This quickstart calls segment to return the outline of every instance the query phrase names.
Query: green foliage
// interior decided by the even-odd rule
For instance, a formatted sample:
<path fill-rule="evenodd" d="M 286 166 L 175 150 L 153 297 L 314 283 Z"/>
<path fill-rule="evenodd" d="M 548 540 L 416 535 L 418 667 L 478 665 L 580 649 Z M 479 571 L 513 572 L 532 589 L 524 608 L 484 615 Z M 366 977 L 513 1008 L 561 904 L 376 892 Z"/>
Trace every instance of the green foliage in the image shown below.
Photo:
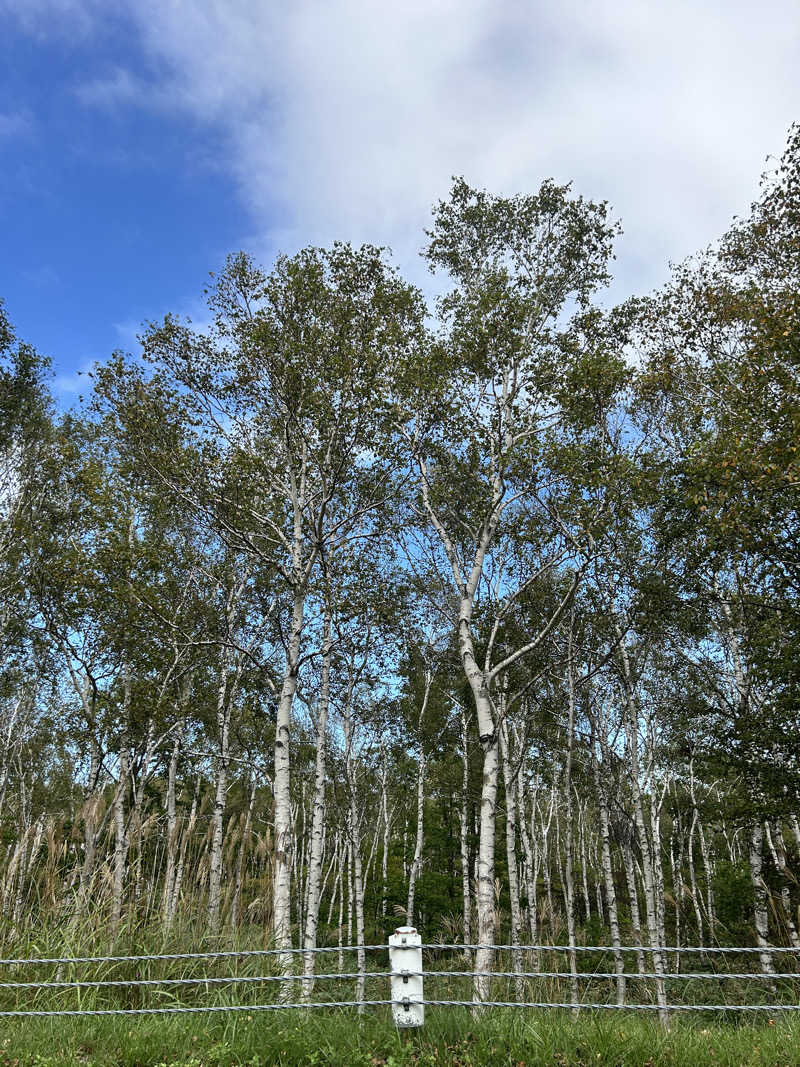
<path fill-rule="evenodd" d="M 750 936 L 753 895 L 753 888 L 745 860 L 734 863 L 721 859 L 714 872 L 713 885 L 717 918 L 722 926 L 725 938 L 731 942 L 745 944 Z"/>

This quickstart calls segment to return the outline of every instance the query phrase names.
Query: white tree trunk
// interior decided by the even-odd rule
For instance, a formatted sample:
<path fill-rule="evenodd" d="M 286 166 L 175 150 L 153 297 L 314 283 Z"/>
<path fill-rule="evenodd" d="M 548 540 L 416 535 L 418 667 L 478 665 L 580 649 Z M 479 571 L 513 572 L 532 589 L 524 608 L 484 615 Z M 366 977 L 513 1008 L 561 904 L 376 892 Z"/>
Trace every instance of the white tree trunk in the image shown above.
<path fill-rule="evenodd" d="M 517 826 L 517 810 L 515 781 L 512 773 L 507 725 L 503 720 L 499 732 L 500 748 L 502 761 L 506 802 L 506 849 L 511 917 L 510 940 L 512 947 L 512 963 L 515 974 L 515 995 L 517 1000 L 523 1000 L 523 984 L 521 976 L 523 962 L 520 944 L 521 930 L 521 915 L 516 844 Z"/>
<path fill-rule="evenodd" d="M 467 742 L 467 724 L 466 717 L 463 707 L 460 711 L 461 733 L 462 790 L 461 802 L 459 808 L 460 828 L 460 846 L 462 885 L 463 915 L 463 940 L 465 945 L 471 944 L 471 913 L 472 909 L 470 888 L 471 884 L 468 839 L 468 805 L 469 783 L 469 766 Z M 465 950 L 465 955 L 468 961 L 471 957 L 471 950 Z"/>
<path fill-rule="evenodd" d="M 570 998 L 576 1013 L 579 997 L 577 970 L 575 916 L 575 900 L 573 867 L 572 772 L 575 726 L 575 704 L 572 635 L 573 620 L 571 616 L 568 643 L 568 712 L 567 753 L 565 773 L 565 900 L 569 951 L 570 979 Z"/>
<path fill-rule="evenodd" d="M 424 695 L 418 718 L 419 749 L 417 779 L 416 832 L 414 853 L 409 873 L 406 915 L 408 924 L 413 927 L 416 883 L 421 868 L 424 839 L 424 816 L 425 782 L 427 761 L 424 744 L 423 728 L 432 682 L 432 671 L 426 667 L 424 682 Z"/>
<path fill-rule="evenodd" d="M 688 862 L 690 882 L 690 888 L 698 932 L 698 947 L 704 947 L 704 933 L 703 920 L 700 905 L 700 898 L 696 878 L 694 858 L 694 837 L 698 816 L 697 810 L 695 807 L 689 831 L 688 850 Z"/>
<path fill-rule="evenodd" d="M 129 728 L 132 684 L 129 665 L 125 665 L 123 676 L 122 731 L 120 741 L 118 780 L 113 799 L 113 814 L 115 837 L 115 845 L 113 865 L 112 902 L 112 924 L 116 927 L 120 922 L 122 913 L 125 876 L 129 843 L 126 809 L 126 801 L 129 789 Z"/>
<path fill-rule="evenodd" d="M 229 653 L 226 647 L 222 652 L 217 684 L 216 711 L 217 735 L 217 747 L 216 774 L 209 867 L 207 917 L 210 931 L 214 934 L 219 932 L 223 859 L 224 818 L 226 806 L 229 758 L 230 713 L 229 689 Z"/>
<path fill-rule="evenodd" d="M 767 974 L 774 972 L 774 959 L 770 951 L 768 922 L 767 889 L 763 877 L 763 825 L 760 820 L 754 819 L 751 827 L 749 855 L 749 863 L 754 896 L 754 922 L 758 946 L 760 950 L 759 956 L 762 973 Z"/>
<path fill-rule="evenodd" d="M 637 965 L 639 973 L 645 973 L 646 969 L 644 955 L 642 949 L 643 942 L 642 938 L 641 921 L 637 885 L 631 844 L 626 840 L 623 845 L 623 860 L 627 886 L 634 942 L 637 947 Z"/>
<path fill-rule="evenodd" d="M 639 746 L 638 733 L 639 715 L 633 693 L 634 681 L 626 647 L 618 628 L 620 658 L 622 667 L 626 708 L 626 732 L 628 741 L 630 765 L 630 782 L 633 796 L 634 820 L 642 858 L 642 866 L 645 894 L 645 908 L 649 939 L 655 973 L 659 976 L 655 982 L 660 1021 L 667 1026 L 669 1018 L 667 1009 L 666 988 L 663 976 L 665 972 L 664 955 L 661 951 L 663 943 L 660 931 L 662 925 L 660 918 L 662 913 L 659 908 L 659 890 L 663 888 L 663 880 L 657 885 L 657 865 L 660 870 L 660 854 L 656 859 L 654 852 L 659 843 L 651 844 L 644 813 L 644 804 L 639 776 Z"/>
<path fill-rule="evenodd" d="M 288 636 L 284 677 L 277 709 L 274 757 L 274 834 L 273 917 L 273 933 L 277 948 L 291 949 L 291 872 L 293 832 L 290 786 L 290 758 L 291 714 L 297 687 L 301 641 L 305 606 L 305 586 L 299 583 L 295 588 L 290 632 Z M 282 973 L 289 976 L 293 969 L 293 955 L 287 951 L 279 957 Z M 282 997 L 287 1000 L 291 994 L 291 982 L 281 982 Z"/>
<path fill-rule="evenodd" d="M 524 857 L 523 867 L 528 905 L 528 919 L 531 944 L 536 945 L 539 938 L 537 884 L 539 868 L 539 852 L 538 843 L 533 847 L 531 838 L 536 842 L 535 829 L 536 799 L 532 797 L 531 808 L 531 833 L 528 829 L 526 814 L 524 779 L 521 773 L 518 779 L 518 789 L 520 825 Z M 533 970 L 540 970 L 540 954 L 537 948 L 533 955 Z"/>
<path fill-rule="evenodd" d="M 602 773 L 598 760 L 593 758 L 593 768 L 598 805 L 601 845 L 601 861 L 611 940 L 616 974 L 616 1001 L 618 1005 L 625 1005 L 625 994 L 624 960 L 621 948 L 621 939 L 612 861 L 609 811 L 607 797 L 602 778 Z"/>
<path fill-rule="evenodd" d="M 174 737 L 168 769 L 165 803 L 167 816 L 166 837 L 166 860 L 162 904 L 165 925 L 170 926 L 174 918 L 173 903 L 173 894 L 177 865 L 178 839 L 178 825 L 176 799 L 177 768 L 185 732 L 185 718 L 181 718 L 179 729 Z"/>
<path fill-rule="evenodd" d="M 313 977 L 316 957 L 313 950 L 317 947 L 317 936 L 320 900 L 320 887 L 323 857 L 325 806 L 327 727 L 329 701 L 332 642 L 331 637 L 331 612 L 326 602 L 323 621 L 322 654 L 322 665 L 317 710 L 315 768 L 311 841 L 306 899 L 305 941 L 303 999 L 309 1000 L 313 987 Z"/>

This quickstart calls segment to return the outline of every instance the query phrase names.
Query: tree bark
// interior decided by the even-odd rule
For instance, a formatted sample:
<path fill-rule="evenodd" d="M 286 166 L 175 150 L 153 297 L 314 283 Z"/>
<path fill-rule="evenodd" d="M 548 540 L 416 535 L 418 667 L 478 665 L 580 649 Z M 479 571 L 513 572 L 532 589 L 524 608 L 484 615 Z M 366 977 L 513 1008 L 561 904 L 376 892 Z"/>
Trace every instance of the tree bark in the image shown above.
<path fill-rule="evenodd" d="M 415 849 L 409 874 L 406 916 L 409 925 L 414 926 L 414 908 L 416 883 L 421 867 L 424 836 L 424 813 L 426 762 L 426 756 L 423 737 L 423 725 L 432 683 L 432 672 L 426 667 L 423 699 L 418 718 L 419 749 L 417 779 L 417 801 Z"/>
<path fill-rule="evenodd" d="M 467 741 L 467 721 L 463 706 L 460 710 L 461 736 L 462 783 L 462 794 L 459 808 L 460 830 L 460 849 L 462 884 L 463 918 L 463 940 L 465 945 L 471 944 L 471 888 L 470 865 L 468 842 L 468 805 L 469 783 L 469 765 Z M 464 949 L 467 962 L 471 957 L 471 950 Z"/>
<path fill-rule="evenodd" d="M 317 708 L 315 770 L 311 837 L 306 898 L 305 942 L 303 1000 L 309 1000 L 313 987 L 313 978 L 316 957 L 313 950 L 317 947 L 317 936 L 320 901 L 320 888 L 323 858 L 326 774 L 327 728 L 330 693 L 330 677 L 332 648 L 331 625 L 331 610 L 326 600 L 323 618 L 322 651 L 322 664 Z"/>
<path fill-rule="evenodd" d="M 176 799 L 177 768 L 186 728 L 186 719 L 182 716 L 179 729 L 174 737 L 168 770 L 165 804 L 167 814 L 165 871 L 163 893 L 163 910 L 165 925 L 170 926 L 174 918 L 173 899 L 173 892 L 177 866 L 178 834 L 178 825 Z"/>
<path fill-rule="evenodd" d="M 115 845 L 113 865 L 112 904 L 112 926 L 117 927 L 121 920 L 123 904 L 124 884 L 129 844 L 126 810 L 126 800 L 129 789 L 129 732 L 132 682 L 130 668 L 126 663 L 123 673 L 122 729 L 120 741 L 118 780 L 113 799 L 113 815 L 115 835 Z"/>
<path fill-rule="evenodd" d="M 217 683 L 216 714 L 218 750 L 217 754 L 214 805 L 212 815 L 212 831 L 209 870 L 207 914 L 209 928 L 212 934 L 219 933 L 223 855 L 224 818 L 226 805 L 229 756 L 230 722 L 229 705 L 229 652 L 226 646 L 222 651 Z"/>
<path fill-rule="evenodd" d="M 624 975 L 625 968 L 623 954 L 621 950 L 621 940 L 616 891 L 614 880 L 612 860 L 609 810 L 607 797 L 600 765 L 595 753 L 593 738 L 592 749 L 592 760 L 595 788 L 597 797 L 601 844 L 601 861 L 610 932 L 616 977 L 616 1003 L 623 1006 L 625 1002 L 626 981 Z"/>
<path fill-rule="evenodd" d="M 506 855 L 507 861 L 511 920 L 510 933 L 510 940 L 512 947 L 512 964 L 515 975 L 515 995 L 517 1000 L 523 1000 L 523 985 L 521 974 L 523 967 L 522 951 L 520 946 L 521 926 L 521 915 L 516 844 L 517 822 L 516 788 L 511 766 L 507 725 L 502 719 L 499 734 L 506 802 Z"/>
<path fill-rule="evenodd" d="M 762 974 L 774 973 L 774 958 L 770 951 L 768 921 L 767 890 L 763 875 L 763 823 L 758 819 L 754 819 L 751 826 L 749 856 L 749 863 L 754 896 L 754 921 L 757 943 L 760 950 L 759 957 Z"/>
<path fill-rule="evenodd" d="M 273 891 L 273 932 L 277 948 L 291 949 L 291 858 L 293 834 L 290 787 L 290 753 L 291 713 L 297 686 L 301 642 L 306 598 L 304 584 L 296 584 L 294 592 L 291 627 L 287 643 L 284 677 L 277 710 L 274 756 L 274 807 L 275 853 Z M 293 955 L 288 952 L 279 956 L 282 973 L 289 975 L 293 968 Z M 291 990 L 291 982 L 282 982 L 282 996 L 287 1000 Z"/>

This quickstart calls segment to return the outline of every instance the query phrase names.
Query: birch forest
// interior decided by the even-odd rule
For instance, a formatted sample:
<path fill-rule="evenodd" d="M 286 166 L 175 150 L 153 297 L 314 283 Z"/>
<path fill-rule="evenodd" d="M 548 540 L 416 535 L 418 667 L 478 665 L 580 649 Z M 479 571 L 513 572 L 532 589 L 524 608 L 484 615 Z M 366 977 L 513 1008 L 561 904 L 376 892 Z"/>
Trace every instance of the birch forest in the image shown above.
<path fill-rule="evenodd" d="M 483 997 L 500 943 L 521 970 L 523 945 L 605 945 L 620 975 L 623 946 L 642 948 L 637 965 L 663 974 L 681 962 L 664 947 L 756 946 L 764 973 L 774 970 L 773 948 L 800 945 L 800 377 L 800 128 L 792 128 L 783 158 L 770 164 L 756 202 L 714 245 L 672 269 L 661 290 L 615 304 L 608 292 L 620 227 L 608 206 L 548 180 L 535 192 L 504 198 L 455 179 L 420 238 L 432 283 L 422 289 L 403 278 L 385 249 L 337 244 L 278 257 L 267 269 L 238 252 L 209 280 L 202 324 L 172 316 L 143 326 L 137 353 L 115 352 L 86 379 L 83 400 L 67 412 L 53 401 L 49 360 L 13 334 L 13 307 L 0 316 L 0 939 L 5 957 L 40 931 L 87 930 L 118 945 L 149 930 L 157 943 L 275 946 L 310 990 L 319 947 L 382 944 L 398 924 L 416 925 L 426 941 L 463 945 Z"/>

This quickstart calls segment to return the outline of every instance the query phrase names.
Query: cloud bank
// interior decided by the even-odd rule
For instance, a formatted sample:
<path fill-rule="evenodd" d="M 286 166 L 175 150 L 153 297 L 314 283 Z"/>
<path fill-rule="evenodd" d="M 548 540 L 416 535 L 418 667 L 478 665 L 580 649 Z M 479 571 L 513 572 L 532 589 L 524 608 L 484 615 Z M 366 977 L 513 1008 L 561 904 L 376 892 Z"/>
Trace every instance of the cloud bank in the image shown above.
<path fill-rule="evenodd" d="M 678 260 L 714 239 L 754 196 L 767 153 L 780 154 L 789 124 L 800 115 L 800 20 L 793 0 L 764 0 L 755 11 L 750 3 L 623 0 L 551 4 L 513 0 L 408 0 L 399 6 L 365 0 L 295 0 L 289 5 L 237 0 L 125 0 L 150 73 L 97 67 L 77 89 L 87 107 L 103 101 L 106 87 L 116 106 L 170 108 L 222 133 L 227 152 L 218 164 L 229 171 L 254 223 L 247 240 L 261 255 L 337 238 L 391 244 L 404 268 L 419 279 L 424 273 L 417 256 L 432 202 L 446 194 L 453 173 L 498 192 L 533 191 L 545 177 L 568 181 L 583 195 L 610 200 L 626 231 L 618 250 L 619 292 L 643 291 L 664 278 L 668 259 Z M 30 7 L 71 14 L 81 28 L 104 17 L 97 5 L 70 0 L 31 0 Z"/>

